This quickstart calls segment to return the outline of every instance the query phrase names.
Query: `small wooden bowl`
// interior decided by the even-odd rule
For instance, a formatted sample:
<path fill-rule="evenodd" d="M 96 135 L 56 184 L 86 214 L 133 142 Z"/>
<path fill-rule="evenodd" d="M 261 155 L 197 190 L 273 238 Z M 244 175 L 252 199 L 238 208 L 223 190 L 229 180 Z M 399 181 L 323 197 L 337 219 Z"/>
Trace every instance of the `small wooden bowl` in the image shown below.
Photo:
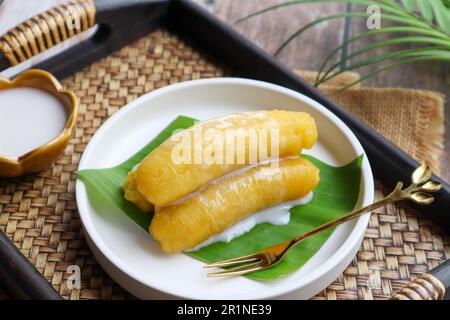
<path fill-rule="evenodd" d="M 43 171 L 54 162 L 64 150 L 67 145 L 75 125 L 78 111 L 78 100 L 73 92 L 68 90 L 64 90 L 58 80 L 49 73 L 41 70 L 29 70 L 22 73 L 12 80 L 5 79 L 0 77 L 0 90 L 23 87 L 33 88 L 43 90 L 53 95 L 58 98 L 68 111 L 68 115 L 66 125 L 60 134 L 53 140 L 18 157 L 8 157 L 0 155 L 0 177 L 10 177 L 19 176 L 28 173 Z"/>

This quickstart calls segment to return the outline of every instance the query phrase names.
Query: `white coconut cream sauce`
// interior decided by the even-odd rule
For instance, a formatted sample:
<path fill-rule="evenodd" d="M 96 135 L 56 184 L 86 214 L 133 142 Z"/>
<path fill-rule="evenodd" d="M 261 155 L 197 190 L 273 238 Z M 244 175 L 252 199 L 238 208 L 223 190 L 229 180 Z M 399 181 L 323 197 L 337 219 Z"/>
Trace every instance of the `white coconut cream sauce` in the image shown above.
<path fill-rule="evenodd" d="M 63 130 L 67 121 L 67 111 L 64 105 L 58 98 L 47 92 L 39 89 L 22 87 L 16 88 L 0 90 L 0 155 L 12 158 L 16 158 L 32 150 L 49 142 L 58 136 Z"/>
<path fill-rule="evenodd" d="M 275 225 L 285 225 L 289 223 L 290 219 L 290 209 L 295 206 L 309 203 L 313 198 L 313 192 L 310 192 L 304 197 L 291 201 L 282 203 L 278 205 L 258 211 L 243 219 L 218 234 L 212 236 L 208 239 L 195 247 L 186 251 L 195 251 L 207 246 L 216 242 L 225 242 L 227 243 L 249 231 L 258 224 L 265 223 L 269 223 Z"/>

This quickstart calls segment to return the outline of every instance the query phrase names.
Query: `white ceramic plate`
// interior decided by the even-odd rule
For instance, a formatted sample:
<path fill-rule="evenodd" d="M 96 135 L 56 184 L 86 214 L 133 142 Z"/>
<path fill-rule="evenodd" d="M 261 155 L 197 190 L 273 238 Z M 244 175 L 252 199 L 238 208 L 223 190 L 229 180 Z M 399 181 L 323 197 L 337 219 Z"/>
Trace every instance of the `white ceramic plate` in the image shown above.
<path fill-rule="evenodd" d="M 369 214 L 339 226 L 319 251 L 306 265 L 290 276 L 275 281 L 259 282 L 242 277 L 228 278 L 207 278 L 202 262 L 183 254 L 169 255 L 162 253 L 156 241 L 119 210 L 113 207 L 106 209 L 93 206 L 81 181 L 77 181 L 76 195 L 79 211 L 88 243 L 97 259 L 115 281 L 138 297 L 145 298 L 244 299 L 260 299 L 275 298 L 307 299 L 319 292 L 332 282 L 347 266 L 358 250 L 369 220 Z M 146 144 L 170 122 L 180 114 L 202 120 L 238 112 L 278 108 L 287 110 L 306 111 L 315 118 L 319 132 L 319 138 L 315 146 L 307 152 L 332 165 L 344 165 L 365 152 L 352 132 L 335 116 L 318 103 L 305 96 L 291 90 L 268 83 L 238 78 L 218 78 L 212 79 L 191 81 L 173 85 L 151 92 L 130 103 L 112 116 L 95 134 L 88 145 L 80 162 L 79 169 L 109 167 L 121 163 Z M 361 186 L 357 207 L 373 202 L 374 187 L 371 169 L 366 157 L 363 162 Z"/>

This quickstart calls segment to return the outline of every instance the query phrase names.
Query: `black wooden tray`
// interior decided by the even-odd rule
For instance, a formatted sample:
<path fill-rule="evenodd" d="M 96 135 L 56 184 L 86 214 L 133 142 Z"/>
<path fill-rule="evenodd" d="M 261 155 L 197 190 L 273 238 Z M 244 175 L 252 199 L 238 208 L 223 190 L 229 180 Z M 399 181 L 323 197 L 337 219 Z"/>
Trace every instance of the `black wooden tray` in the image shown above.
<path fill-rule="evenodd" d="M 95 0 L 95 22 L 98 26 L 96 33 L 89 39 L 33 67 L 46 70 L 60 78 L 64 78 L 158 27 L 168 28 L 171 32 L 187 37 L 199 47 L 232 70 L 235 75 L 271 82 L 300 92 L 317 101 L 334 113 L 351 128 L 362 144 L 367 154 L 375 175 L 390 187 L 398 180 L 408 182 L 410 174 L 419 164 L 409 156 L 353 116 L 314 87 L 309 84 L 280 63 L 202 8 L 188 0 Z M 4 234 L 0 232 L 0 286 L 14 298 L 31 299 L 61 299 L 58 294 L 9 240 Z M 426 209 L 428 214 L 450 231 L 450 186 L 437 176 L 433 178 L 443 183 L 444 187 L 436 196 L 436 201 Z M 0 53 L 0 71 L 10 67 L 11 63 L 4 54 Z"/>

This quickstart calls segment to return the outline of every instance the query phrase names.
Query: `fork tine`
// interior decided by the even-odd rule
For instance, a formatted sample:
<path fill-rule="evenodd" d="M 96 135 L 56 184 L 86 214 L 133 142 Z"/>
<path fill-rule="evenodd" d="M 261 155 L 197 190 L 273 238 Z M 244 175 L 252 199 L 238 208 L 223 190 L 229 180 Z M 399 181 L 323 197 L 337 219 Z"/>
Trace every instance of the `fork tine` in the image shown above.
<path fill-rule="evenodd" d="M 264 261 L 259 261 L 257 262 L 251 263 L 246 265 L 219 272 L 211 273 L 208 274 L 208 277 L 217 277 L 232 276 L 236 276 L 246 274 L 255 271 L 263 269 L 268 266 L 268 264 L 263 262 Z"/>
<path fill-rule="evenodd" d="M 257 261 L 261 261 L 262 259 L 257 252 L 256 254 L 252 254 L 231 259 L 219 261 L 217 262 L 208 264 L 203 267 L 205 268 L 219 268 L 243 263 Z"/>

